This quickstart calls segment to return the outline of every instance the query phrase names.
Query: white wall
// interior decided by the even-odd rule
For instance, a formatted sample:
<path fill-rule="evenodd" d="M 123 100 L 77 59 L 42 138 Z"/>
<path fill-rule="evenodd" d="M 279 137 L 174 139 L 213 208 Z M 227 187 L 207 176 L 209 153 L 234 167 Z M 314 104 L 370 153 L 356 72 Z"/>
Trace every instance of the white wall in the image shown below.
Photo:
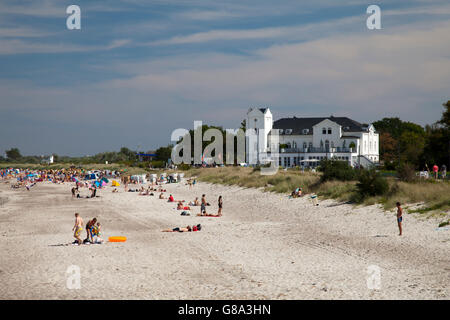
<path fill-rule="evenodd" d="M 320 148 L 321 144 L 321 141 L 323 141 L 323 148 L 327 139 L 330 143 L 330 149 L 334 144 L 334 147 L 340 146 L 341 142 L 340 143 L 341 133 L 341 126 L 334 122 L 326 119 L 321 122 L 317 124 L 313 127 L 313 146 L 316 148 Z M 328 128 L 331 128 L 331 134 L 328 133 Z M 325 128 L 326 132 L 324 135 L 323 133 L 323 128 Z"/>

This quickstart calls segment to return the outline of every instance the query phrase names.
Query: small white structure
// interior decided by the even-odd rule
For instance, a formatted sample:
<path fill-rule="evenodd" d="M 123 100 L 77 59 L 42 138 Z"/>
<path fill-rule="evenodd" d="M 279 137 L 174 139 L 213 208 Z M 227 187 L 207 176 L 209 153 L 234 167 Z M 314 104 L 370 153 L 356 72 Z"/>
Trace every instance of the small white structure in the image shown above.
<path fill-rule="evenodd" d="M 49 165 L 54 163 L 54 156 L 52 155 L 44 158 L 44 156 L 41 156 L 41 163 L 44 163 Z"/>
<path fill-rule="evenodd" d="M 369 167 L 379 162 L 379 136 L 373 125 L 366 126 L 354 120 L 344 117 L 334 117 L 300 118 L 294 117 L 281 119 L 273 121 L 271 111 L 267 108 L 250 108 L 247 113 L 246 130 L 254 130 L 257 138 L 252 140 L 246 137 L 246 162 L 252 164 L 265 164 L 274 160 L 273 153 L 279 153 L 279 166 L 284 167 L 315 167 L 323 159 L 334 159 L 346 161 L 352 166 L 358 166 Z M 272 135 L 275 129 L 279 131 L 279 150 L 271 150 L 270 145 Z M 249 152 L 250 147 L 258 152 Z"/>

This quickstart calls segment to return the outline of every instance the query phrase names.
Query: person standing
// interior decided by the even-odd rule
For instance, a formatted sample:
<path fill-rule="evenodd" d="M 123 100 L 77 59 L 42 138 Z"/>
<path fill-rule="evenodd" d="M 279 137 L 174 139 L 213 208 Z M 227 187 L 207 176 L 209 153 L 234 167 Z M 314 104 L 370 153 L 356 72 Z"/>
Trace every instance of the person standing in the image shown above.
<path fill-rule="evenodd" d="M 445 164 L 441 166 L 441 171 L 442 179 L 445 180 L 446 178 L 447 172 L 447 168 Z"/>
<path fill-rule="evenodd" d="M 398 202 L 396 203 L 397 211 L 397 220 L 399 231 L 399 236 L 403 235 L 402 234 L 402 218 L 403 210 L 402 210 L 400 202 Z"/>
<path fill-rule="evenodd" d="M 436 180 L 437 178 L 438 180 L 438 175 L 439 167 L 435 164 L 433 167 L 433 172 Z"/>
<path fill-rule="evenodd" d="M 218 216 L 222 216 L 223 201 L 222 196 L 219 196 L 218 201 Z"/>
<path fill-rule="evenodd" d="M 206 204 L 207 204 L 206 200 L 206 196 L 207 195 L 203 194 L 201 199 L 201 203 L 200 214 L 206 214 Z"/>
<path fill-rule="evenodd" d="M 78 213 L 75 213 L 75 223 L 73 228 L 72 231 L 74 231 L 74 236 L 76 240 L 74 240 L 78 242 L 78 246 L 82 244 L 82 241 L 80 237 L 82 230 L 83 223 L 83 219 L 80 217 Z"/>

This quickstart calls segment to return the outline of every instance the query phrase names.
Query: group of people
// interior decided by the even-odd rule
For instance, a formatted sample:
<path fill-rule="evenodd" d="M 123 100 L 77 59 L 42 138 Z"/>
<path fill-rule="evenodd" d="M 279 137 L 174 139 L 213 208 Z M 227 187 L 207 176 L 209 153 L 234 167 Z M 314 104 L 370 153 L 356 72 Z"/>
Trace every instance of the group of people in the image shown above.
<path fill-rule="evenodd" d="M 77 184 L 76 186 L 71 189 L 72 198 L 82 198 L 80 194 L 79 185 Z M 90 195 L 86 196 L 86 198 L 93 198 L 97 197 L 97 188 L 94 186 L 90 187 L 89 186 Z"/>
<path fill-rule="evenodd" d="M 294 190 L 292 192 L 290 196 L 290 198 L 294 198 L 301 197 L 303 195 L 302 190 L 302 189 L 303 188 L 299 187 Z"/>
<path fill-rule="evenodd" d="M 87 222 L 85 227 L 86 233 L 86 237 L 83 241 L 81 238 L 81 234 L 84 226 L 84 222 L 79 213 L 75 213 L 75 223 L 73 228 L 75 241 L 72 243 L 77 245 L 86 244 L 95 244 L 93 243 L 99 244 L 103 243 L 103 239 L 101 237 L 101 224 L 97 221 L 97 217 L 92 219 Z"/>
<path fill-rule="evenodd" d="M 441 179 L 446 179 L 447 172 L 447 168 L 445 164 L 441 166 L 440 171 L 439 168 L 436 164 L 435 164 L 432 169 L 433 169 L 433 175 L 435 179 L 438 179 L 439 177 L 439 172 L 440 172 Z M 425 164 L 426 170 L 427 171 L 429 172 L 430 171 L 427 165 L 428 164 Z"/>

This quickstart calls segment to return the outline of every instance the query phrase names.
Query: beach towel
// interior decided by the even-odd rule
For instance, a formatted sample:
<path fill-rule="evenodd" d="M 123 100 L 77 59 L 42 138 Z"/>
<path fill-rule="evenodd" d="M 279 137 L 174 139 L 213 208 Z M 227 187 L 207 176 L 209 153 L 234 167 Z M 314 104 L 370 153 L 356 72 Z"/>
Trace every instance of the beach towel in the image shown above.
<path fill-rule="evenodd" d="M 112 186 L 115 187 L 119 187 L 120 185 L 121 184 L 116 181 L 114 179 L 112 182 Z"/>

